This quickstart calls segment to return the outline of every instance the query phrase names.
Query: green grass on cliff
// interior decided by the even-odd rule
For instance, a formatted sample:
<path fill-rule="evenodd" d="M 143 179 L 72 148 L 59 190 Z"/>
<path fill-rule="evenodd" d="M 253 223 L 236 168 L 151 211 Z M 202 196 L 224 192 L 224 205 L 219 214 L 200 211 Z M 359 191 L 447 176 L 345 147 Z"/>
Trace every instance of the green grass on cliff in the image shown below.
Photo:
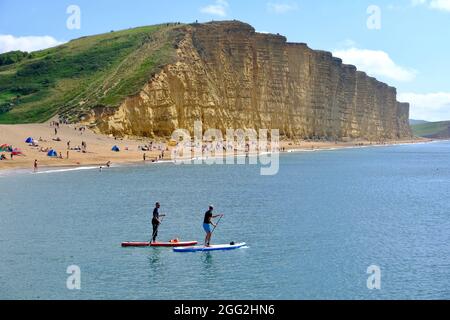
<path fill-rule="evenodd" d="M 6 124 L 44 122 L 56 114 L 63 114 L 73 118 L 80 117 L 95 106 L 116 107 L 128 96 L 138 93 L 146 82 L 165 65 L 173 61 L 175 54 L 175 44 L 180 34 L 181 25 L 169 24 L 143 27 L 76 39 L 60 46 L 42 51 L 21 55 L 15 52 L 13 57 L 0 55 L 0 60 L 9 61 L 5 64 L 0 64 L 0 123 Z"/>
<path fill-rule="evenodd" d="M 412 125 L 413 134 L 420 137 L 435 138 L 450 138 L 450 121 L 444 121 L 442 122 L 431 122 L 420 124 Z"/>

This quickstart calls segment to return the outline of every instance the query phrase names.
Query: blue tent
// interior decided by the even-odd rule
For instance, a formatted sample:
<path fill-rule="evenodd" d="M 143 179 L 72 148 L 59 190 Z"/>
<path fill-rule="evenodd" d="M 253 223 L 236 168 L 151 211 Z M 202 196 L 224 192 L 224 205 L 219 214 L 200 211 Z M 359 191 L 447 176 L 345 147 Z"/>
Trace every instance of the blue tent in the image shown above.
<path fill-rule="evenodd" d="M 112 151 L 117 152 L 121 151 L 120 150 L 118 146 L 114 146 L 112 149 Z"/>
<path fill-rule="evenodd" d="M 58 156 L 56 151 L 52 149 L 53 150 L 50 150 L 47 154 L 47 156 L 52 157 L 56 157 Z"/>
<path fill-rule="evenodd" d="M 27 143 L 32 143 L 33 142 L 33 138 L 32 137 L 28 137 L 25 141 Z"/>

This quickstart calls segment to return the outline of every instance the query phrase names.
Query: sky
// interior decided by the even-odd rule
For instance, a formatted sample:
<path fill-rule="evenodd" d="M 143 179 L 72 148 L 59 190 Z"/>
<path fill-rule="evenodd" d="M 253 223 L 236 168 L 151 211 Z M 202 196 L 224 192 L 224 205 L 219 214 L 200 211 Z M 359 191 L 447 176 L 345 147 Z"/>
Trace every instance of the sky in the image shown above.
<path fill-rule="evenodd" d="M 110 0 L 0 0 L 0 53 L 15 50 L 32 51 L 54 46 L 78 37 L 145 25 L 167 22 L 205 22 L 213 20 L 238 20 L 249 23 L 259 32 L 279 33 L 286 36 L 290 42 L 304 42 L 314 49 L 326 50 L 343 59 L 344 63 L 354 64 L 361 70 L 397 88 L 399 101 L 411 103 L 411 118 L 431 121 L 450 120 L 450 36 L 450 0 L 271 0 Z"/>

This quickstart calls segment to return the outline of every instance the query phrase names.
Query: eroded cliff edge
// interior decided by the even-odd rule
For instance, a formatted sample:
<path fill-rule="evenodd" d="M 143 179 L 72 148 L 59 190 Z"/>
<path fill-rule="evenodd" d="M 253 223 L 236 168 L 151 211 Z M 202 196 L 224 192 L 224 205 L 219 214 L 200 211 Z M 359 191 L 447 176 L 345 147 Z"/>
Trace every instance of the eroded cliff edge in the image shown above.
<path fill-rule="evenodd" d="M 177 45 L 177 61 L 166 66 L 147 83 L 137 95 L 128 98 L 116 109 L 97 107 L 86 121 L 103 133 L 155 137 L 170 136 L 175 129 L 181 128 L 193 130 L 194 121 L 202 120 L 204 129 L 215 128 L 224 130 L 228 128 L 280 129 L 280 134 L 288 138 L 359 138 L 371 140 L 408 138 L 412 136 L 409 124 L 409 104 L 397 102 L 395 89 L 359 71 L 353 66 L 344 64 L 328 52 L 311 50 L 306 44 L 288 43 L 284 36 L 256 33 L 252 26 L 236 21 L 189 25 L 184 27 L 184 35 Z"/>

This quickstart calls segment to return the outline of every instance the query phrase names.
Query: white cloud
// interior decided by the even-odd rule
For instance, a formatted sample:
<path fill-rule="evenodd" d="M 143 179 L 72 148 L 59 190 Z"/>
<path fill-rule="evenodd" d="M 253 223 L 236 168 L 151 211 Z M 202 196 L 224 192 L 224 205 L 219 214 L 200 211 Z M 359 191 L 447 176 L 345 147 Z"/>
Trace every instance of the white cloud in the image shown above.
<path fill-rule="evenodd" d="M 440 92 L 436 93 L 419 94 L 415 93 L 398 93 L 398 100 L 404 102 L 409 102 L 411 105 L 410 114 L 410 118 L 414 119 L 432 121 L 437 121 L 450 120 L 450 92 Z"/>
<path fill-rule="evenodd" d="M 450 12 L 450 0 L 411 0 L 411 5 L 414 6 L 419 6 L 423 5 L 426 6 L 431 9 L 437 10 Z"/>
<path fill-rule="evenodd" d="M 359 70 L 364 71 L 369 75 L 375 77 L 382 77 L 401 82 L 406 82 L 414 80 L 416 75 L 416 71 L 397 65 L 386 52 L 378 50 L 372 50 L 353 48 L 333 51 L 333 55 L 342 59 L 345 64 L 351 64 L 356 66 Z"/>
<path fill-rule="evenodd" d="M 40 50 L 59 45 L 63 43 L 50 36 L 32 36 L 16 37 L 12 35 L 0 35 L 0 53 L 3 53 L 11 51 L 18 50 L 29 52 Z"/>
<path fill-rule="evenodd" d="M 439 10 L 448 11 L 450 12 L 450 0 L 432 0 L 429 5 L 430 7 L 430 8 Z"/>
<path fill-rule="evenodd" d="M 223 17 L 227 16 L 227 10 L 229 6 L 228 2 L 225 0 L 216 0 L 215 3 L 201 8 L 200 11 L 203 13 L 220 16 Z"/>
<path fill-rule="evenodd" d="M 269 12 L 278 14 L 282 14 L 287 13 L 292 11 L 296 11 L 298 8 L 298 7 L 297 3 L 267 3 L 267 8 Z"/>

